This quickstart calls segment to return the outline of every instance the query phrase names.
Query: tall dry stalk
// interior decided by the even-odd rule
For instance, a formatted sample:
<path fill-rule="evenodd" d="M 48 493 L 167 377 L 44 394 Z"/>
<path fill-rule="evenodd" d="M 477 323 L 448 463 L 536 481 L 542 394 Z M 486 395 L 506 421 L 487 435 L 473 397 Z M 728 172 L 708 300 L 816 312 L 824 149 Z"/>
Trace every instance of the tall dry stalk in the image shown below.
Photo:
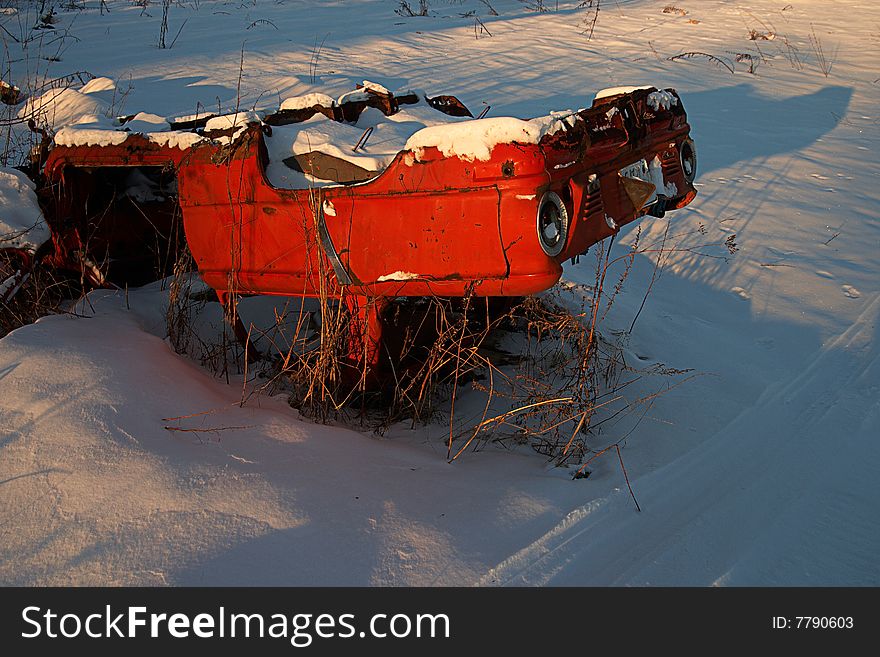
<path fill-rule="evenodd" d="M 820 38 L 816 32 L 813 24 L 811 22 L 811 32 L 808 38 L 816 60 L 817 66 L 826 78 L 829 76 L 833 66 L 836 53 L 835 51 L 830 58 L 827 56 Z"/>

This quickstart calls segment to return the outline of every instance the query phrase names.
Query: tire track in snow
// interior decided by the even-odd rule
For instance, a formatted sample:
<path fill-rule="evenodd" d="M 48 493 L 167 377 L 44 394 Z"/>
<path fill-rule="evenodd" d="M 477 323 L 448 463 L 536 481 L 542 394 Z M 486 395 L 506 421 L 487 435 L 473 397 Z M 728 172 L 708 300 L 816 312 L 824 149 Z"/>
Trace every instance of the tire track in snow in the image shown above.
<path fill-rule="evenodd" d="M 880 310 L 880 297 L 875 297 L 848 329 L 824 346 L 796 379 L 769 386 L 752 408 L 744 409 L 733 421 L 698 448 L 634 483 L 645 511 L 639 515 L 630 508 L 627 491 L 620 491 L 606 500 L 575 509 L 549 532 L 488 571 L 479 582 L 483 585 L 606 584 L 694 584 L 755 583 L 763 580 L 757 574 L 770 568 L 778 584 L 802 581 L 867 583 L 878 579 L 872 558 L 880 541 L 879 503 L 873 491 L 880 465 L 876 436 L 880 427 L 880 405 L 876 392 L 880 378 L 880 358 L 874 335 Z M 821 572 L 806 572 L 805 566 L 822 563 Z M 862 394 L 851 392 L 852 379 L 858 380 Z"/>

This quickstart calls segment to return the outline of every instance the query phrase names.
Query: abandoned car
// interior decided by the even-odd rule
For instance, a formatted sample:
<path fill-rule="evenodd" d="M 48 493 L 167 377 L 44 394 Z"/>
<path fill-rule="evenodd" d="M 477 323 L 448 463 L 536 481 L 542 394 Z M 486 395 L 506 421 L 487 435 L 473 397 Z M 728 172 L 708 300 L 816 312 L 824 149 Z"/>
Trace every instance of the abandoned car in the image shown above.
<path fill-rule="evenodd" d="M 93 285 L 145 282 L 156 274 L 157 245 L 168 243 L 181 228 L 201 276 L 228 308 L 238 294 L 350 297 L 367 324 L 367 361 L 374 357 L 381 330 L 378 299 L 420 296 L 514 297 L 541 292 L 559 281 L 564 263 L 643 215 L 659 216 L 688 204 L 695 196 L 696 153 L 682 103 L 674 90 L 640 87 L 609 89 L 597 95 L 590 108 L 527 119 L 475 117 L 455 96 L 430 96 L 418 91 L 390 92 L 380 85 L 368 82 L 337 100 L 318 93 L 289 99 L 271 113 L 202 114 L 168 119 L 145 113 L 119 118 L 114 125 L 79 123 L 47 133 L 37 156 L 38 192 L 41 209 L 51 233 L 43 245 L 20 240 L 4 246 L 17 252 L 19 266 L 0 283 L 7 299 L 30 268 L 40 264 L 77 271 Z"/>

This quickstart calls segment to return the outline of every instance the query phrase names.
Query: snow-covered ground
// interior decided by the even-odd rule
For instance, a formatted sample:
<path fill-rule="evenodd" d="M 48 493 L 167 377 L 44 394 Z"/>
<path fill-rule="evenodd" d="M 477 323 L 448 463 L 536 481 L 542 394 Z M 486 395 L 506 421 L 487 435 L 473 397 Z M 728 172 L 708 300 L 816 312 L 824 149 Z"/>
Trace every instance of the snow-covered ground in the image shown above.
<path fill-rule="evenodd" d="M 688 209 L 667 215 L 676 244 L 686 248 L 735 234 L 739 252 L 727 258 L 672 254 L 624 348 L 642 363 L 694 369 L 700 376 L 660 396 L 626 441 L 622 454 L 642 511 L 636 512 L 615 454 L 594 461 L 590 478 L 571 481 L 571 470 L 552 467 L 534 452 L 484 449 L 447 464 L 445 445 L 428 429 L 393 431 L 383 437 L 300 419 L 283 397 L 253 396 L 241 407 L 242 378 L 218 378 L 163 341 L 165 291 L 157 284 L 125 294 L 98 290 L 72 315 L 50 316 L 0 339 L 0 584 L 668 584 L 675 585 L 880 584 L 880 355 L 876 341 L 880 291 L 880 7 L 866 0 L 753 0 L 746 4 L 708 0 L 659 1 L 606 0 L 588 40 L 593 11 L 574 3 L 432 0 L 428 16 L 400 16 L 393 0 L 330 2 L 271 0 L 183 2 L 171 5 L 166 49 L 158 49 L 161 1 L 142 7 L 120 0 L 57 13 L 54 34 L 67 30 L 77 38 L 42 46 L 60 61 L 34 61 L 7 35 L 12 82 L 49 67 L 51 78 L 80 70 L 118 81 L 116 90 L 99 92 L 116 114 L 146 112 L 163 117 L 279 106 L 283 99 L 314 92 L 342 94 L 363 80 L 456 95 L 473 110 L 491 104 L 490 116 L 529 117 L 586 106 L 603 87 L 649 84 L 678 89 L 688 113 L 699 153 L 699 196 Z M 610 337 L 628 329 L 652 276 L 653 262 L 643 254 L 601 329 Z M 5 2 L 1 22 L 14 36 L 34 22 L 33 3 Z M 595 273 L 588 257 L 565 271 L 568 281 L 590 284 Z M 642 242 L 662 238 L 666 219 L 642 221 Z M 606 445 L 634 427 L 624 423 L 594 439 Z M 735 72 L 700 55 L 669 61 L 688 51 L 720 56 Z M 618 240 L 620 252 L 636 237 L 633 225 Z M 641 394 L 663 386 L 663 378 L 642 383 Z M 218 432 L 170 432 L 165 426 Z"/>

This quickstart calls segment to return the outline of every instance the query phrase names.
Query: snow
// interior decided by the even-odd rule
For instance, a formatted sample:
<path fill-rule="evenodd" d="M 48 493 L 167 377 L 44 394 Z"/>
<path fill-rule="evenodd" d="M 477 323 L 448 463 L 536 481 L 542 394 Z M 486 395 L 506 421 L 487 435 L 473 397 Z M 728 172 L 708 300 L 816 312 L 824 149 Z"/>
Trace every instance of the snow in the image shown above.
<path fill-rule="evenodd" d="M 676 105 L 678 101 L 673 94 L 664 90 L 659 90 L 648 94 L 647 101 L 649 105 L 655 110 L 664 109 L 668 109 L 672 106 Z M 594 98 L 596 100 L 631 93 L 635 91 L 655 88 L 651 86 L 623 86 L 604 89 L 598 92 Z M 616 108 L 612 108 L 608 114 L 609 120 L 616 112 Z"/>
<path fill-rule="evenodd" d="M 87 121 L 97 121 L 99 116 L 105 118 L 110 105 L 97 94 L 87 94 L 72 88 L 52 89 L 35 98 L 29 99 L 20 111 L 19 116 L 23 118 L 34 117 L 38 124 L 59 127 Z"/>
<path fill-rule="evenodd" d="M 309 108 L 318 105 L 318 106 L 331 107 L 335 104 L 335 100 L 331 97 L 325 94 L 319 93 L 310 93 L 285 99 L 280 106 L 280 110 L 297 110 Z"/>
<path fill-rule="evenodd" d="M 648 164 L 648 172 L 652 182 L 655 186 L 658 194 L 662 194 L 668 198 L 676 198 L 678 191 L 674 183 L 665 183 L 662 168 L 662 164 L 659 156 L 655 156 Z"/>
<path fill-rule="evenodd" d="M 405 144 L 405 149 L 413 151 L 417 159 L 423 158 L 424 149 L 431 147 L 437 148 L 444 156 L 455 156 L 468 161 L 485 161 L 490 159 L 493 148 L 499 144 L 513 143 L 524 144 L 536 144 L 545 136 L 556 132 L 572 125 L 574 112 L 556 112 L 550 115 L 527 120 L 510 117 L 497 117 L 474 120 L 451 125 L 437 126 L 425 128 L 412 135 Z"/>
<path fill-rule="evenodd" d="M 595 94 L 594 99 L 597 100 L 614 96 L 632 93 L 635 91 L 654 88 L 650 85 L 646 86 L 622 86 L 606 88 L 601 90 Z"/>
<path fill-rule="evenodd" d="M 494 17 L 481 2 L 431 3 L 433 16 L 408 19 L 393 14 L 395 3 L 366 0 L 353 3 L 262 2 L 239 4 L 180 3 L 170 9 L 171 32 L 189 18 L 173 49 L 155 48 L 160 18 L 121 0 L 107 13 L 58 9 L 58 33 L 69 27 L 75 36 L 60 61 L 42 61 L 53 78 L 81 69 L 133 85 L 130 92 L 51 90 L 59 124 L 90 123 L 141 110 L 160 116 L 234 112 L 316 92 L 337 98 L 365 78 L 457 95 L 471 109 L 490 103 L 493 117 L 540 117 L 553 107 L 581 107 L 592 90 L 647 80 L 680 93 L 700 155 L 697 200 L 684 210 L 620 229 L 613 254 L 626 254 L 641 227 L 640 245 L 658 244 L 668 228 L 676 249 L 665 258 L 631 335 L 626 334 L 652 280 L 656 255 L 641 252 L 601 328 L 635 367 L 693 368 L 696 379 L 669 391 L 664 377 L 645 377 L 628 389 L 634 399 L 664 390 L 640 422 L 608 422 L 590 444 L 597 450 L 626 435 L 621 452 L 642 513 L 635 510 L 616 456 L 596 459 L 589 479 L 576 480 L 528 450 L 485 448 L 447 465 L 443 423 L 413 430 L 397 426 L 383 436 L 304 420 L 279 397 L 254 395 L 242 406 L 242 393 L 262 383 L 251 376 L 216 377 L 196 360 L 177 355 L 163 339 L 167 287 L 92 292 L 73 314 L 48 317 L 0 338 L 0 584 L 672 585 L 879 585 L 880 357 L 876 330 L 880 319 L 880 162 L 880 119 L 874 38 L 880 7 L 862 0 L 776 2 L 752 0 L 748 10 L 721 0 L 683 4 L 698 25 L 662 13 L 665 2 L 622 0 L 603 7 L 590 42 L 582 35 L 579 2 L 560 3 L 560 11 L 529 12 L 516 0 L 493 0 Z M 464 129 L 460 140 L 442 136 L 476 120 L 428 127 L 424 106 L 415 106 L 408 128 L 383 145 L 377 126 L 363 154 L 379 164 L 425 127 L 433 141 L 475 156 L 489 150 L 498 136 Z M 0 190 L 24 225 L 38 218 L 29 185 L 16 172 L 4 169 Z M 573 295 L 595 281 L 590 257 L 563 274 Z M 246 322 L 274 316 L 259 305 L 282 306 L 288 300 L 245 299 L 241 307 Z M 10 42 L 11 82 L 26 90 L 25 52 Z M 809 43 L 813 27 L 834 62 L 826 78 Z M 698 254 L 735 233 L 738 253 L 708 258 Z M 729 59 L 736 73 L 702 59 L 666 59 L 693 50 Z M 505 120 L 497 132 L 533 139 L 539 128 Z M 757 44 L 746 36 L 770 22 L 781 38 Z M 221 330 L 221 311 L 207 303 L 200 323 Z M 475 39 L 473 9 L 493 35 Z M 752 53 L 758 64 L 754 74 L 731 53 Z M 298 136 L 290 133 L 275 145 L 288 157 Z M 344 136 L 348 152 L 366 128 L 357 125 Z M 313 67 L 315 34 L 325 35 L 333 29 Z M 257 18 L 270 19 L 279 29 L 245 29 Z M 302 128 L 320 133 L 328 128 L 318 120 Z M 782 36 L 799 50 L 794 64 Z M 245 72 L 238 83 L 244 39 Z"/>
<path fill-rule="evenodd" d="M 105 77 L 97 77 L 92 79 L 83 85 L 79 92 L 83 94 L 89 94 L 104 91 L 114 91 L 116 88 L 116 83 L 111 78 Z"/>
<path fill-rule="evenodd" d="M 140 112 L 129 121 L 125 123 L 122 129 L 128 131 L 132 134 L 138 134 L 144 136 L 150 141 L 166 147 L 178 148 L 184 150 L 204 140 L 200 135 L 192 132 L 171 130 L 168 121 L 164 118 L 158 115 L 145 112 Z"/>
<path fill-rule="evenodd" d="M 387 88 L 380 84 L 366 80 L 365 79 L 362 83 L 363 88 L 369 91 L 372 91 L 378 94 L 388 95 L 391 93 Z"/>
<path fill-rule="evenodd" d="M 164 117 L 146 112 L 139 112 L 129 121 L 125 123 L 125 127 L 135 132 L 148 132 L 155 129 L 166 130 L 169 128 L 169 124 Z"/>
<path fill-rule="evenodd" d="M 271 135 L 265 139 L 269 153 L 270 164 L 267 168 L 267 177 L 275 187 L 293 189 L 332 184 L 292 170 L 283 163 L 283 159 L 295 155 L 302 155 L 317 151 L 351 162 L 368 171 L 378 173 L 384 170 L 399 153 L 406 148 L 407 140 L 428 126 L 449 126 L 468 119 L 451 117 L 430 107 L 427 103 L 421 102 L 415 105 L 405 105 L 393 115 L 387 116 L 375 108 L 367 107 L 354 124 L 336 122 L 319 113 L 304 122 L 274 127 Z M 373 129 L 365 143 L 355 151 L 353 149 L 368 129 Z"/>
<path fill-rule="evenodd" d="M 215 117 L 215 113 L 203 112 L 199 113 L 189 114 L 184 114 L 172 116 L 166 119 L 168 123 L 182 123 L 194 121 L 205 120 Z"/>
<path fill-rule="evenodd" d="M 355 102 L 368 100 L 371 96 L 376 94 L 383 95 L 388 95 L 391 93 L 387 88 L 380 84 L 364 80 L 361 84 L 362 88 L 353 90 L 342 95 L 337 99 L 336 103 L 340 105 L 346 102 Z"/>
<path fill-rule="evenodd" d="M 156 132 L 144 133 L 148 140 L 156 143 L 162 146 L 178 148 L 184 150 L 191 147 L 205 139 L 197 134 L 192 132 L 182 131 L 158 131 Z"/>
<path fill-rule="evenodd" d="M 139 112 L 121 128 L 118 121 L 111 118 L 113 103 L 101 97 L 101 93 L 114 93 L 116 86 L 112 79 L 104 77 L 92 79 L 78 90 L 71 88 L 48 91 L 34 100 L 28 102 L 19 113 L 22 118 L 34 117 L 39 125 L 55 130 L 54 143 L 61 146 L 106 146 L 122 144 L 130 134 L 139 134 L 160 145 L 185 149 L 203 140 L 201 136 L 191 132 L 172 131 L 166 119 L 158 115 L 147 112 Z"/>
<path fill-rule="evenodd" d="M 204 128 L 205 132 L 229 130 L 233 130 L 232 134 L 216 138 L 219 143 L 230 143 L 236 140 L 247 128 L 249 124 L 257 123 L 261 123 L 261 117 L 254 111 L 238 111 L 231 113 L 212 117 L 206 123 Z"/>
<path fill-rule="evenodd" d="M 0 166 L 0 248 L 16 248 L 34 251 L 51 237 L 38 203 L 34 184 L 22 171 Z"/>
<path fill-rule="evenodd" d="M 666 110 L 678 104 L 678 100 L 672 93 L 665 91 L 656 91 L 649 94 L 647 98 L 648 105 L 656 111 L 662 109 Z"/>
<path fill-rule="evenodd" d="M 269 164 L 266 171 L 270 183 L 276 187 L 295 189 L 308 187 L 321 182 L 291 169 L 283 163 L 283 159 L 296 155 L 319 151 L 354 163 L 368 171 L 378 171 L 387 166 L 396 154 L 389 149 L 377 151 L 371 137 L 366 148 L 355 153 L 352 149 L 364 133 L 365 128 L 334 121 L 320 114 L 317 114 L 306 121 L 299 123 L 273 127 L 271 135 L 264 139 L 269 153 Z"/>
<path fill-rule="evenodd" d="M 165 119 L 156 115 L 140 113 L 122 127 L 101 116 L 81 117 L 84 122 L 65 126 L 59 129 L 54 137 L 54 144 L 61 146 L 106 146 L 122 144 L 131 134 L 139 134 L 160 145 L 185 149 L 205 140 L 202 136 L 192 132 L 171 130 Z M 221 117 L 225 120 L 217 125 L 227 125 L 225 117 Z"/>
<path fill-rule="evenodd" d="M 393 281 L 401 281 L 417 279 L 419 275 L 415 273 L 403 271 L 397 271 L 380 276 L 377 280 L 378 282 Z"/>
<path fill-rule="evenodd" d="M 231 114 L 225 114 L 208 119 L 208 121 L 205 125 L 205 131 L 216 130 L 227 130 L 230 128 L 236 128 L 247 125 L 249 123 L 260 123 L 260 117 L 254 112 L 234 112 Z"/>
<path fill-rule="evenodd" d="M 59 146 L 104 146 L 119 145 L 127 139 L 129 133 L 119 130 L 110 129 L 103 121 L 95 121 L 81 125 L 67 126 L 60 129 L 54 137 L 54 143 Z"/>
<path fill-rule="evenodd" d="M 245 127 L 250 123 L 259 123 L 261 119 L 254 111 L 243 111 L 214 117 L 208 120 L 205 126 L 205 131 L 222 130 L 233 128 L 241 128 Z"/>

